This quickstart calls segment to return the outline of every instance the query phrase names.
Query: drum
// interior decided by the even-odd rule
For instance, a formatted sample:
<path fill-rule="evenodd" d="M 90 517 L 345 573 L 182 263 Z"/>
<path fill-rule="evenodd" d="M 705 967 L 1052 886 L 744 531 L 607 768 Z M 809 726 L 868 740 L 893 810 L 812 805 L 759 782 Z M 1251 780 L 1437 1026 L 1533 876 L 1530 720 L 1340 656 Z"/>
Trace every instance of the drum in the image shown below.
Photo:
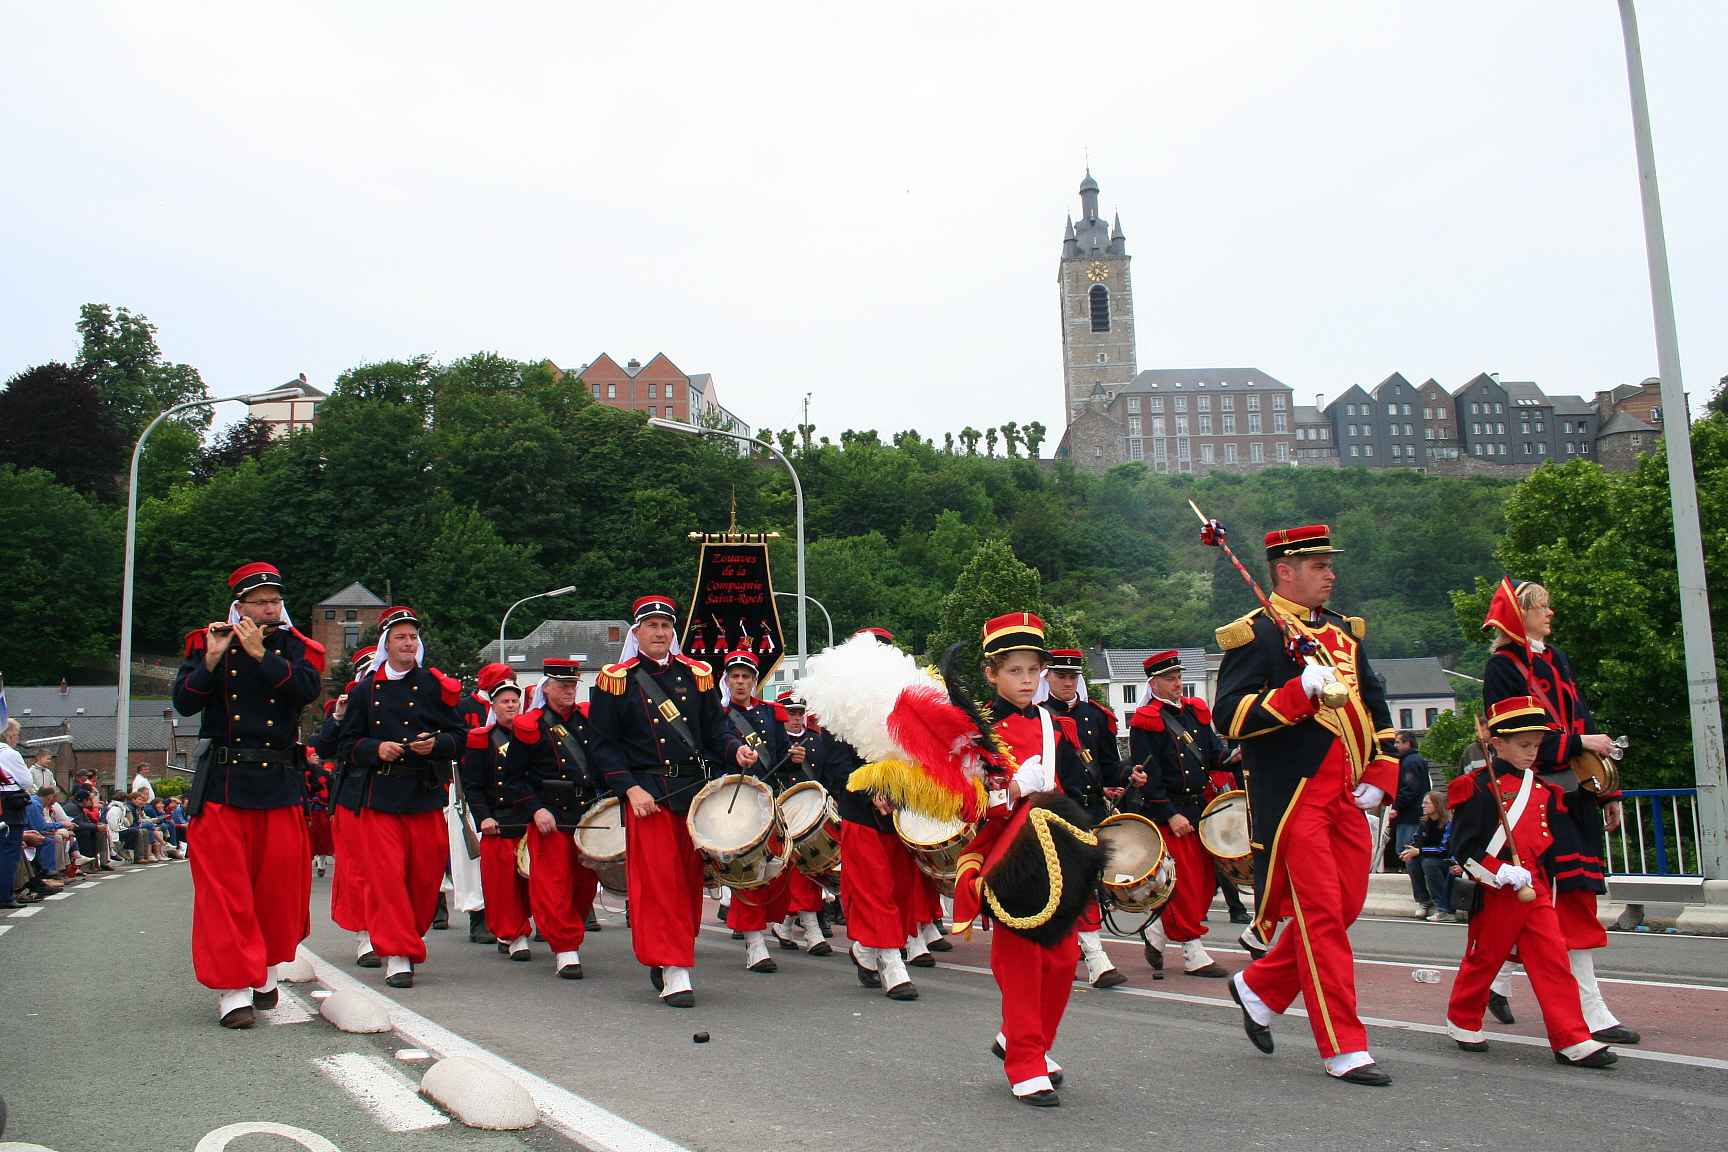
<path fill-rule="evenodd" d="M 1101 883 L 1110 904 L 1127 912 L 1144 913 L 1161 908 L 1174 894 L 1176 882 L 1176 863 L 1165 847 L 1162 834 L 1153 822 L 1138 814 L 1118 813 L 1107 818 L 1094 831 L 1109 851 Z"/>
<path fill-rule="evenodd" d="M 697 793 L 688 812 L 687 823 L 692 841 L 717 884 L 745 890 L 763 887 L 776 878 L 786 867 L 791 850 L 772 790 L 767 784 L 753 777 L 733 773 L 711 781 Z"/>
<path fill-rule="evenodd" d="M 1202 846 L 1217 860 L 1227 878 L 1240 888 L 1251 887 L 1253 882 L 1252 855 L 1247 796 L 1245 790 L 1235 789 L 1221 794 L 1208 804 L 1201 814 L 1198 832 Z"/>
<path fill-rule="evenodd" d="M 597 875 L 602 886 L 616 894 L 626 894 L 626 834 L 621 803 L 617 797 L 606 797 L 588 808 L 583 814 L 574 832 L 574 839 L 580 861 Z"/>
<path fill-rule="evenodd" d="M 926 816 L 907 810 L 897 810 L 894 815 L 895 831 L 910 852 L 919 870 L 935 881 L 943 895 L 954 895 L 959 860 L 977 834 L 977 825 L 960 820 L 946 821 Z"/>
<path fill-rule="evenodd" d="M 836 867 L 840 853 L 840 824 L 836 805 L 824 787 L 816 781 L 806 780 L 793 785 L 779 795 L 777 802 L 791 847 L 793 865 L 804 875 L 819 881 Z"/>
<path fill-rule="evenodd" d="M 1620 775 L 1617 758 L 1604 757 L 1592 751 L 1584 750 L 1577 756 L 1570 759 L 1570 766 L 1577 778 L 1577 785 L 1594 796 L 1611 795 L 1620 790 Z"/>
<path fill-rule="evenodd" d="M 530 857 L 526 833 L 517 840 L 516 855 L 516 869 L 519 876 L 524 879 L 529 878 L 531 869 L 530 864 Z"/>

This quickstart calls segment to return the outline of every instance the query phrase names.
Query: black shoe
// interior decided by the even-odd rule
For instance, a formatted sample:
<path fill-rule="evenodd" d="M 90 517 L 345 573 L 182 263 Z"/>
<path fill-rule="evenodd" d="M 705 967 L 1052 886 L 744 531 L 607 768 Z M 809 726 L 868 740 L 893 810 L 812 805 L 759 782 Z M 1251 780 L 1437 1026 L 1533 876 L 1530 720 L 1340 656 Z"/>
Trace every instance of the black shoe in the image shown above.
<path fill-rule="evenodd" d="M 828 939 L 832 937 L 833 931 L 828 913 L 825 909 L 816 912 L 819 928 L 824 939 Z"/>
<path fill-rule="evenodd" d="M 255 1009 L 264 1010 L 271 1010 L 277 1008 L 279 1001 L 279 988 L 272 988 L 267 991 L 254 989 L 252 993 L 252 1004 Z"/>
<path fill-rule="evenodd" d="M 912 981 L 908 980 L 896 986 L 888 989 L 884 992 L 887 998 L 897 1001 L 914 1001 L 918 999 L 919 993 Z"/>
<path fill-rule="evenodd" d="M 382 966 L 382 961 L 375 951 L 368 951 L 357 958 L 356 962 L 357 966 L 364 968 L 378 968 Z"/>
<path fill-rule="evenodd" d="M 1489 1046 L 1486 1041 L 1475 1041 L 1455 1040 L 1457 1046 L 1462 1050 L 1470 1052 L 1488 1052 Z"/>
<path fill-rule="evenodd" d="M 1125 984 L 1128 980 L 1118 969 L 1110 968 L 1099 975 L 1097 979 L 1092 982 L 1092 986 L 1099 989 L 1107 989 Z"/>
<path fill-rule="evenodd" d="M 249 1005 L 242 1005 L 224 1014 L 220 1019 L 220 1025 L 225 1028 L 234 1029 L 247 1029 L 253 1027 L 256 1021 L 256 1017 L 253 1007 Z"/>
<path fill-rule="evenodd" d="M 833 950 L 831 946 L 826 939 L 818 940 L 818 941 L 809 948 L 808 954 L 813 957 L 824 957 L 832 954 Z"/>
<path fill-rule="evenodd" d="M 533 957 L 532 948 L 526 946 L 519 951 L 511 951 L 508 944 L 501 942 L 499 947 L 508 955 L 510 960 L 514 962 L 530 962 Z"/>
<path fill-rule="evenodd" d="M 385 983 L 392 988 L 404 989 L 412 987 L 414 982 L 414 975 L 411 967 L 408 971 L 390 974 L 386 976 Z"/>
<path fill-rule="evenodd" d="M 1230 922 L 1234 924 L 1248 924 L 1252 922 L 1252 917 L 1243 909 L 1236 909 L 1231 911 L 1230 916 Z"/>
<path fill-rule="evenodd" d="M 1244 1031 L 1253 1045 L 1262 1053 L 1271 1054 L 1274 1050 L 1274 1039 L 1270 1028 L 1255 1021 L 1246 1008 L 1232 978 L 1228 986 L 1231 999 L 1241 1008 Z"/>
<path fill-rule="evenodd" d="M 854 965 L 857 976 L 861 984 L 866 988 L 877 989 L 881 987 L 881 977 L 878 971 L 869 969 L 862 965 L 858 960 L 854 951 L 849 949 L 849 955 Z"/>
<path fill-rule="evenodd" d="M 725 924 L 728 919 L 730 904 L 723 903 L 718 906 L 717 918 L 721 924 Z"/>
<path fill-rule="evenodd" d="M 1016 1099 L 1025 1104 L 1036 1107 L 1056 1107 L 1060 1105 L 1060 1099 L 1055 1089 L 1047 1089 L 1024 1095 L 1016 1096 Z"/>
<path fill-rule="evenodd" d="M 1185 975 L 1192 977 L 1205 978 L 1224 978 L 1230 975 L 1229 971 L 1214 961 L 1198 969 L 1186 971 Z"/>
<path fill-rule="evenodd" d="M 771 956 L 767 956 L 762 959 L 746 967 L 752 972 L 764 974 L 777 972 L 777 963 Z"/>
<path fill-rule="evenodd" d="M 731 934 L 731 938 L 734 940 L 742 940 L 744 937 L 743 931 L 734 929 Z"/>
<path fill-rule="evenodd" d="M 468 932 L 469 942 L 479 944 L 496 943 L 497 939 L 486 927 L 484 910 L 479 911 L 470 911 L 468 915 L 469 921 Z"/>
<path fill-rule="evenodd" d="M 1270 949 L 1270 944 L 1262 939 L 1251 923 L 1249 928 L 1245 929 L 1238 937 L 1238 941 L 1251 958 L 1257 960 L 1267 955 Z"/>
<path fill-rule="evenodd" d="M 1155 973 L 1162 973 L 1164 969 L 1164 958 L 1162 950 L 1147 942 L 1144 948 L 1145 959 Z"/>
<path fill-rule="evenodd" d="M 928 952 L 926 952 L 905 961 L 909 967 L 932 968 L 936 966 L 936 961 L 933 955 Z"/>
<path fill-rule="evenodd" d="M 936 953 L 946 953 L 954 950 L 954 944 L 944 936 L 932 941 L 928 942 L 927 946 L 930 951 Z"/>
<path fill-rule="evenodd" d="M 780 934 L 779 925 L 769 927 L 769 931 L 782 949 L 797 951 L 800 946 L 796 939 Z"/>
<path fill-rule="evenodd" d="M 509 942 L 502 940 L 496 940 L 497 951 L 501 954 L 509 954 Z"/>
<path fill-rule="evenodd" d="M 117 870 L 112 864 L 104 864 L 99 867 L 99 871 L 106 872 L 112 872 Z"/>
<path fill-rule="evenodd" d="M 590 909 L 585 921 L 585 931 L 590 932 L 598 932 L 603 930 L 603 927 L 599 921 L 597 915 Z"/>
<path fill-rule="evenodd" d="M 689 1008 L 694 1007 L 695 1001 L 693 990 L 684 990 L 661 997 L 662 1002 L 669 1007 L 678 1008 Z"/>
<path fill-rule="evenodd" d="M 1516 1021 L 1509 1000 L 1506 996 L 1491 992 L 1488 1001 L 1488 1009 L 1495 1019 L 1504 1025 L 1513 1025 Z"/>
<path fill-rule="evenodd" d="M 1592 1038 L 1600 1042 L 1614 1044 L 1637 1045 L 1641 1040 L 1641 1034 L 1621 1024 L 1617 1024 L 1610 1027 L 1592 1033 Z"/>
<path fill-rule="evenodd" d="M 1554 1055 L 1557 1063 L 1574 1067 L 1598 1069 L 1607 1068 L 1617 1064 L 1618 1056 L 1610 1048 L 1602 1048 L 1584 1057 L 1577 1059 L 1571 1059 L 1556 1051 Z"/>
<path fill-rule="evenodd" d="M 1379 1087 L 1390 1086 L 1392 1081 L 1390 1076 L 1372 1062 L 1331 1078 L 1344 1082 L 1358 1085 Z"/>
<path fill-rule="evenodd" d="M 557 974 L 559 978 L 571 980 L 583 980 L 583 971 L 580 962 L 576 962 L 557 968 Z"/>
<path fill-rule="evenodd" d="M 663 969 L 659 966 L 654 966 L 650 968 L 650 980 L 653 987 L 656 992 L 662 991 L 664 986 L 663 975 Z"/>
<path fill-rule="evenodd" d="M 545 937 L 536 926 L 531 938 L 535 942 L 545 942 Z"/>
<path fill-rule="evenodd" d="M 448 906 L 444 894 L 440 893 L 434 916 L 430 927 L 435 930 L 448 930 L 449 923 Z"/>

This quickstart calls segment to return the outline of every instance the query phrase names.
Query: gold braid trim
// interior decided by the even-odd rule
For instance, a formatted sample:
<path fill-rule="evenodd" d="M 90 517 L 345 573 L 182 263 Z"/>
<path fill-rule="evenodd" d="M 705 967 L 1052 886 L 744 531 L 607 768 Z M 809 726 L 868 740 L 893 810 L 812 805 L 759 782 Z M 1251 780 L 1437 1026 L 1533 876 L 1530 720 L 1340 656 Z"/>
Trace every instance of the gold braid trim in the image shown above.
<path fill-rule="evenodd" d="M 1003 908 L 987 882 L 984 886 L 984 894 L 995 918 L 1007 927 L 1020 930 L 1036 929 L 1048 922 L 1062 899 L 1063 885 L 1060 862 L 1050 824 L 1057 824 L 1082 844 L 1095 847 L 1099 843 L 1096 835 L 1067 821 L 1047 808 L 1037 808 L 1030 813 L 1028 820 L 1032 824 L 1045 860 L 1049 882 L 1049 895 L 1043 909 L 1029 916 L 1014 916 Z"/>

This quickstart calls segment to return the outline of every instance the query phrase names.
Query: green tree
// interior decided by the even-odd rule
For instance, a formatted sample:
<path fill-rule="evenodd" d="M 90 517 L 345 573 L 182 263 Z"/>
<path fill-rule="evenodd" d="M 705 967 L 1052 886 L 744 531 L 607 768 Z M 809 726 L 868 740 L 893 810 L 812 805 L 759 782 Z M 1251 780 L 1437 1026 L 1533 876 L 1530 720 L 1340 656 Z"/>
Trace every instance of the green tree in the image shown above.
<path fill-rule="evenodd" d="M 978 442 L 981 437 L 979 431 L 967 425 L 960 433 L 960 438 L 965 447 L 967 456 L 975 456 Z"/>
<path fill-rule="evenodd" d="M 949 455 L 953 455 L 954 449 L 954 436 L 952 432 L 944 432 L 944 452 Z"/>
<path fill-rule="evenodd" d="M 793 453 L 798 442 L 796 433 L 791 430 L 782 430 L 776 434 L 779 445 L 783 454 L 789 456 Z"/>
<path fill-rule="evenodd" d="M 1011 458 L 1017 457 L 1021 434 L 1019 426 L 1016 421 L 1008 421 L 999 426 L 1002 434 L 1006 455 Z"/>
<path fill-rule="evenodd" d="M 1050 646 L 1071 646 L 1078 643 L 1075 634 L 1044 600 L 1041 579 L 1036 569 L 1020 561 L 1006 541 L 992 538 L 979 544 L 942 603 L 939 624 L 928 640 L 927 649 L 931 661 L 939 660 L 951 645 L 960 644 L 959 664 L 966 688 L 982 701 L 992 694 L 982 674 L 981 634 L 985 621 L 1010 611 L 1032 611 L 1046 621 Z"/>
<path fill-rule="evenodd" d="M 0 604 L 4 604 L 9 626 L 0 630 L 0 667 L 14 684 L 46 684 L 113 660 L 117 641 L 120 559 L 122 524 L 116 512 L 57 482 L 48 472 L 38 469 L 19 471 L 9 464 L 0 464 L 0 515 L 6 523 L 5 563 L 0 563 Z"/>
<path fill-rule="evenodd" d="M 1031 421 L 1025 425 L 1023 435 L 1029 457 L 1038 458 L 1041 445 L 1047 437 L 1047 429 L 1041 422 Z"/>
<path fill-rule="evenodd" d="M 449 507 L 438 518 L 418 561 L 405 573 L 400 588 L 404 597 L 427 613 L 427 644 L 444 672 L 467 675 L 477 668 L 479 649 L 496 634 L 502 606 L 541 586 L 545 579 L 527 546 L 507 544 L 488 520 L 472 507 Z"/>
<path fill-rule="evenodd" d="M 77 364 L 90 371 L 108 411 L 128 444 L 134 443 L 152 418 L 173 405 L 205 397 L 208 393 L 195 367 L 165 361 L 157 344 L 155 327 L 147 318 L 124 307 L 113 308 L 104 304 L 85 304 L 81 309 L 77 326 L 82 342 Z M 208 426 L 212 413 L 207 409 L 189 411 L 179 419 L 200 428 Z"/>
<path fill-rule="evenodd" d="M 992 425 L 985 430 L 985 439 L 987 450 L 985 454 L 993 459 L 998 439 L 998 429 Z"/>
<path fill-rule="evenodd" d="M 114 499 L 122 489 L 131 447 L 104 405 L 91 367 L 50 363 L 28 369 L 10 378 L 0 396 L 0 464 L 10 464 L 19 469 L 40 468 L 52 474 L 59 483 L 102 499 Z"/>
<path fill-rule="evenodd" d="M 1465 758 L 1466 751 L 1476 744 L 1476 718 L 1480 713 L 1480 699 L 1462 699 L 1456 711 L 1450 710 L 1440 713 L 1420 741 L 1418 750 L 1432 763 L 1442 769 L 1448 778 L 1455 774 Z"/>

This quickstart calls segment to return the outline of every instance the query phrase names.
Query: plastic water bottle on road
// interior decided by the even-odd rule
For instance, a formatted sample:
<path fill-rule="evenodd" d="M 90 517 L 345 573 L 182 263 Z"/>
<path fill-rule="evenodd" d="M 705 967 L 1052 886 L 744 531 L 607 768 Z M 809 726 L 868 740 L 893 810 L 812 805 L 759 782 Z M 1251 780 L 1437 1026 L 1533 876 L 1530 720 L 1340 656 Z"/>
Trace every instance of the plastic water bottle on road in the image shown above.
<path fill-rule="evenodd" d="M 1417 968 L 1412 970 L 1412 979 L 1417 982 L 1428 984 L 1437 984 L 1441 982 L 1442 976 L 1439 970 L 1431 968 Z"/>

